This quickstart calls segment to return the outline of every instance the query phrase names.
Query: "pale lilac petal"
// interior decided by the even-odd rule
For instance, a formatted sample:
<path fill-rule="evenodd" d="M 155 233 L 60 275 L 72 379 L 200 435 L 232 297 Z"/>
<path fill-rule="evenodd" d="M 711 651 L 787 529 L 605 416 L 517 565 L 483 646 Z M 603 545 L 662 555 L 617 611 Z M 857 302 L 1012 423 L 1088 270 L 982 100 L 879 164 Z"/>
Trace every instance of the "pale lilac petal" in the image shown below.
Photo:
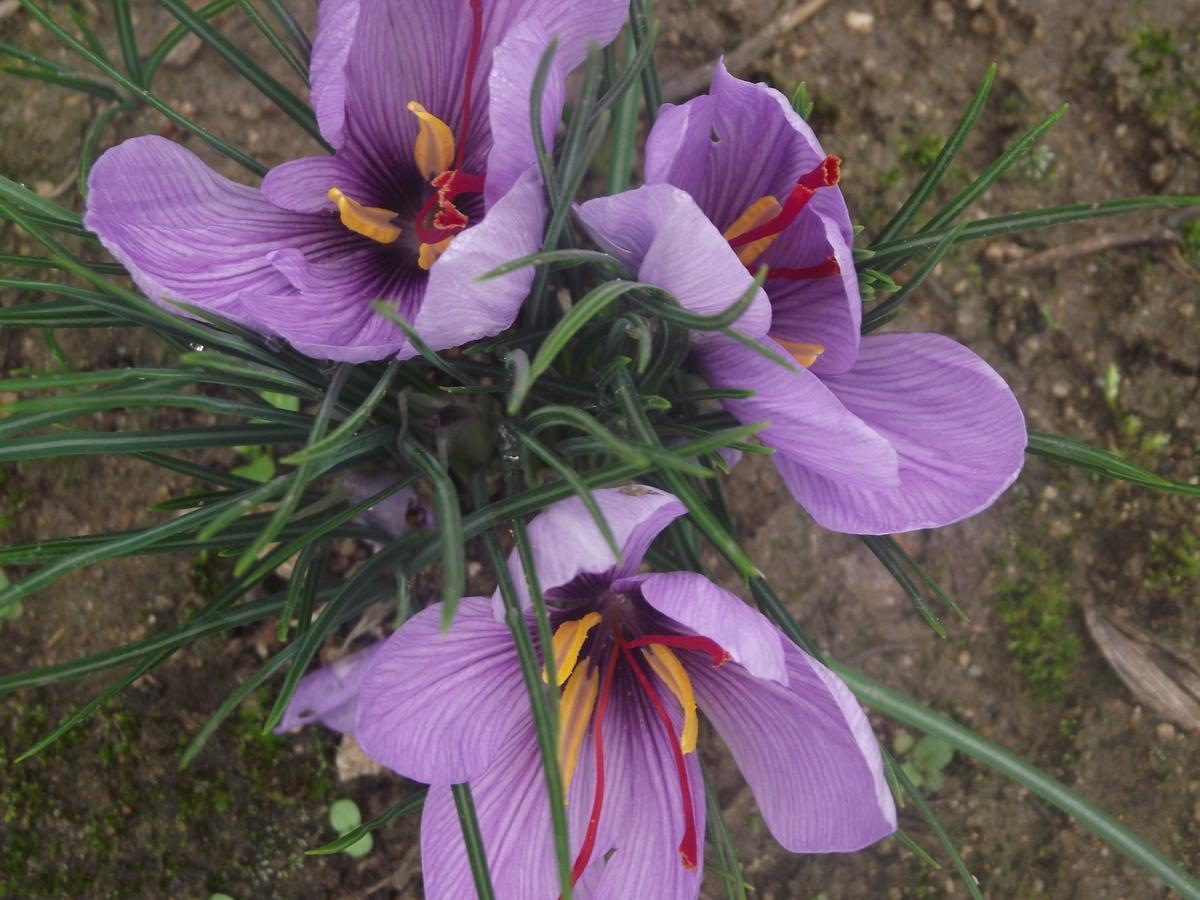
<path fill-rule="evenodd" d="M 355 517 L 354 521 L 362 523 L 393 539 L 415 528 L 436 529 L 436 514 L 429 504 L 422 500 L 413 488 L 406 486 Z M 351 503 L 359 503 L 401 480 L 401 474 L 396 467 L 380 465 L 353 469 L 344 476 L 343 482 L 349 490 Z"/>
<path fill-rule="evenodd" d="M 424 297 L 412 323 L 421 338 L 435 350 L 457 347 L 474 340 L 497 334 L 512 324 L 529 290 L 533 277 L 533 268 L 527 268 L 487 281 L 478 281 L 481 276 L 505 263 L 537 252 L 541 248 L 546 209 L 538 171 L 530 169 L 522 175 L 512 189 L 493 206 L 482 221 L 459 234 L 430 270 Z M 402 356 L 414 356 L 415 350 L 407 347 Z"/>
<path fill-rule="evenodd" d="M 339 156 L 306 157 L 285 162 L 271 169 L 264 178 L 261 189 L 264 197 L 281 208 L 303 213 L 326 213 L 332 217 L 336 215 L 336 207 L 328 198 L 329 188 L 337 187 L 362 204 L 372 206 L 385 202 L 385 198 L 376 196 L 377 190 L 373 179 L 366 177 L 361 167 L 349 165 Z"/>
<path fill-rule="evenodd" d="M 287 212 L 264 200 L 259 191 L 218 175 L 182 146 L 154 135 L 131 139 L 103 154 L 90 171 L 87 213 L 83 223 L 126 268 L 143 292 L 154 301 L 182 300 L 243 323 L 253 320 L 253 298 L 260 293 L 292 293 L 291 284 L 267 258 L 274 251 L 328 243 L 335 252 L 346 245 L 345 232 L 333 218 Z"/>
<path fill-rule="evenodd" d="M 826 378 L 826 384 L 844 405 L 889 441 L 899 458 L 899 485 L 886 490 L 872 490 L 801 467 L 784 458 L 777 461 L 791 492 L 819 524 L 843 532 L 880 534 L 943 526 L 985 509 L 1015 480 L 1023 463 L 1027 436 L 1021 408 L 1001 377 L 970 350 L 941 335 L 895 333 L 864 337 L 858 363 L 849 374 Z"/>
<path fill-rule="evenodd" d="M 551 816 L 543 766 L 532 722 L 517 728 L 497 753 L 493 764 L 469 783 L 497 900 L 525 900 L 540 897 L 551 899 L 557 894 L 558 883 Z M 421 818 L 421 843 L 424 889 L 427 900 L 458 900 L 475 896 L 474 884 L 450 785 L 431 786 Z M 586 831 L 594 787 L 593 744 L 586 738 L 579 766 L 569 787 L 566 808 L 571 861 L 575 859 Z M 585 874 L 573 896 L 586 900 L 596 875 Z M 608 845 L 603 835 L 597 843 L 597 856 L 602 856 Z"/>
<path fill-rule="evenodd" d="M 649 605 L 681 626 L 681 631 L 689 631 L 715 641 L 739 664 L 755 677 L 786 684 L 787 679 L 782 642 L 777 629 L 757 611 L 733 594 L 714 584 L 702 575 L 691 572 L 634 575 L 613 585 L 615 591 L 624 591 L 636 586 Z M 702 656 L 696 656 L 694 665 L 703 665 Z"/>
<path fill-rule="evenodd" d="M 682 729 L 682 717 L 670 692 L 653 674 L 649 675 L 672 720 L 672 733 L 670 737 L 630 672 L 624 672 L 624 682 L 614 685 L 613 697 L 623 700 L 610 706 L 604 725 L 606 788 L 597 848 L 589 869 L 603 867 L 593 891 L 596 898 L 657 898 L 686 900 L 697 897 L 702 877 L 706 815 L 705 792 L 698 757 L 694 751 L 684 757 L 697 835 L 697 867 L 690 870 L 682 866 L 679 847 L 685 831 L 679 780 L 671 745 Z M 579 765 L 589 782 L 595 765 L 587 757 L 594 746 L 589 738 Z"/>
<path fill-rule="evenodd" d="M 488 156 L 485 198 L 489 207 L 510 190 L 519 177 L 537 162 L 530 119 L 532 84 L 542 56 L 551 38 L 537 18 L 530 18 L 513 28 L 495 51 L 489 82 L 490 100 L 489 110 L 493 144 Z M 541 103 L 542 133 L 545 147 L 552 152 L 555 132 L 566 98 L 566 73 L 561 56 L 556 54 L 548 72 Z"/>
<path fill-rule="evenodd" d="M 353 732 L 357 716 L 359 694 L 364 676 L 369 665 L 383 646 L 383 642 L 377 642 L 307 675 L 300 681 L 282 718 L 274 730 L 276 734 L 282 734 L 315 722 L 342 733 Z"/>
<path fill-rule="evenodd" d="M 798 365 L 788 369 L 733 341 L 719 340 L 699 348 L 694 355 L 701 373 L 713 387 L 755 390 L 754 398 L 721 401 L 732 414 L 745 423 L 768 421 L 772 424 L 758 435 L 764 444 L 777 449 L 776 462 L 786 459 L 835 479 L 875 488 L 890 488 L 898 484 L 896 452 L 886 439 L 850 410 L 811 372 Z M 761 343 L 783 358 L 790 358 L 782 347 L 767 339 Z"/>
<path fill-rule="evenodd" d="M 346 65 L 352 50 L 362 0 L 323 0 L 318 7 L 318 25 L 310 60 L 310 99 L 322 134 L 333 147 L 341 147 L 345 138 Z"/>
<path fill-rule="evenodd" d="M 894 832 L 896 825 L 895 807 L 884 774 L 877 742 L 865 715 L 846 686 L 837 677 L 782 637 L 787 660 L 788 686 L 757 679 L 733 663 L 714 670 L 705 665 L 688 664 L 698 704 L 724 740 L 752 790 L 766 824 L 780 844 L 792 852 L 845 852 L 861 849 Z"/>
<path fill-rule="evenodd" d="M 808 124 L 797 115 L 784 95 L 763 84 L 755 84 L 732 77 L 721 60 L 715 69 L 710 93 L 660 115 L 647 141 L 646 182 L 669 182 L 687 191 L 723 233 L 751 203 L 768 194 L 782 200 L 791 190 L 800 176 L 812 170 L 826 155 Z M 840 209 L 848 228 L 849 219 L 836 187 L 817 192 L 834 195 L 823 199 L 823 210 Z"/>
<path fill-rule="evenodd" d="M 793 224 L 781 234 L 762 257 L 761 262 L 775 268 L 806 268 L 822 264 L 831 256 L 837 261 L 841 274 L 802 280 L 768 279 L 765 286 L 769 295 L 772 315 L 771 336 L 777 340 L 821 344 L 825 349 L 810 369 L 819 376 L 844 373 L 852 368 L 857 357 L 861 330 L 862 306 L 851 243 L 843 238 L 838 222 L 815 211 L 810 205 Z"/>
<path fill-rule="evenodd" d="M 265 293 L 254 298 L 254 311 L 262 328 L 286 338 L 296 349 L 309 356 L 349 362 L 363 362 L 395 355 L 406 343 L 401 329 L 371 307 L 374 299 L 389 301 L 401 316 L 410 316 L 421 301 L 427 278 L 411 260 L 405 261 L 373 242 L 359 237 L 355 246 L 336 254 L 312 255 L 293 249 L 272 252 L 269 257 L 273 266 L 286 277 L 293 291 L 285 293 Z"/>
<path fill-rule="evenodd" d="M 739 299 L 752 286 L 753 278 L 729 244 L 686 192 L 667 184 L 653 184 L 612 196 L 589 200 L 578 209 L 580 217 L 598 243 L 635 272 L 638 279 L 669 291 L 685 309 L 704 315 L 719 314 Z M 771 306 L 763 289 L 758 289 L 755 300 L 734 326 L 741 332 L 753 337 L 765 336 L 771 321 Z M 698 331 L 692 341 L 703 341 L 710 336 Z"/>
<path fill-rule="evenodd" d="M 674 496 L 658 489 L 636 484 L 592 491 L 592 495 L 624 556 L 623 566 L 619 563 L 588 510 L 577 496 L 554 503 L 529 523 L 528 533 L 541 589 L 547 592 L 566 585 L 581 575 L 603 576 L 616 579 L 636 572 L 642 558 L 657 535 L 687 509 Z M 519 600 L 525 608 L 532 603 L 519 555 L 515 551 L 509 556 L 508 565 Z M 496 592 L 497 612 L 502 614 L 503 606 Z"/>
<path fill-rule="evenodd" d="M 487 598 L 462 598 L 449 632 L 441 632 L 442 604 L 433 605 L 412 617 L 388 639 L 363 679 L 356 736 L 366 753 L 377 761 L 414 780 L 435 784 L 462 783 L 482 773 L 531 714 L 510 630 L 493 618 Z"/>

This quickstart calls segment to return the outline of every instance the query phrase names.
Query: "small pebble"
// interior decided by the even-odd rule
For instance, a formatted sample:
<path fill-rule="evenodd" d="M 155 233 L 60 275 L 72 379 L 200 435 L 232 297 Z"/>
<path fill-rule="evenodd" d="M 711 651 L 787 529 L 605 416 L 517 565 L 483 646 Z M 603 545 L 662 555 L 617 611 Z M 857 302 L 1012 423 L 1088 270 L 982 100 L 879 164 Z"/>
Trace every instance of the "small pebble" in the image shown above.
<path fill-rule="evenodd" d="M 948 27 L 954 25 L 954 10 L 950 3 L 945 0 L 936 0 L 932 6 L 932 15 L 941 24 Z"/>
<path fill-rule="evenodd" d="M 1165 722 L 1159 724 L 1156 728 L 1156 735 L 1159 739 L 1164 741 L 1171 740 L 1175 737 L 1176 733 L 1175 727 L 1171 723 Z"/>
<path fill-rule="evenodd" d="M 873 14 L 869 12 L 859 11 L 848 11 L 845 16 L 845 24 L 852 31 L 860 33 L 868 33 L 872 31 L 874 26 L 875 18 Z"/>

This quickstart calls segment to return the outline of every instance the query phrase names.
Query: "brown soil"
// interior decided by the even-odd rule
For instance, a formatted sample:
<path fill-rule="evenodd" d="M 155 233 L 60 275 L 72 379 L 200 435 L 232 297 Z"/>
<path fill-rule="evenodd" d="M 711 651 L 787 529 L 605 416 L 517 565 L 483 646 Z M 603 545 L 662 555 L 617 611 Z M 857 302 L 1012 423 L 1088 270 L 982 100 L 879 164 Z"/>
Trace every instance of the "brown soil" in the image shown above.
<path fill-rule="evenodd" d="M 1108 810 L 1193 871 L 1200 870 L 1200 750 L 1194 738 L 1140 706 L 1095 650 L 1082 621 L 1083 604 L 1138 623 L 1195 660 L 1200 629 L 1197 505 L 1108 483 L 1032 460 L 1018 485 L 990 511 L 966 523 L 902 541 L 959 601 L 971 622 L 946 615 L 947 640 L 931 634 L 893 582 L 855 539 L 818 531 L 784 494 L 769 465 L 751 459 L 739 466 L 730 492 L 750 550 L 823 649 L 1018 752 Z M 0 894 L 24 897 L 206 897 L 210 891 L 253 897 L 420 896 L 414 819 L 385 826 L 368 858 L 304 857 L 303 850 L 332 837 L 325 817 L 331 800 L 350 795 L 371 816 L 412 788 L 381 775 L 336 783 L 333 737 L 315 733 L 279 739 L 257 736 L 261 705 L 251 704 L 217 734 L 188 771 L 176 773 L 177 754 L 232 688 L 256 668 L 272 639 L 266 630 L 208 639 L 132 687 L 64 744 L 18 767 L 10 759 L 107 683 L 107 677 L 0 698 Z M 827 149 L 845 159 L 844 187 L 857 221 L 877 228 L 903 198 L 993 59 L 1001 65 L 991 103 L 948 180 L 948 191 L 961 187 L 1026 127 L 1065 101 L 1073 107 L 1037 153 L 980 200 L 985 214 L 1143 193 L 1200 193 L 1196 108 L 1198 12 L 1169 0 L 1033 3 L 1009 0 L 891 3 L 829 4 L 738 74 L 769 79 L 785 90 L 804 78 L 817 105 L 812 119 Z M 915 298 L 902 328 L 940 330 L 970 344 L 1011 382 L 1034 429 L 1072 435 L 1117 450 L 1175 479 L 1195 478 L 1200 441 L 1196 254 L 1160 242 L 1079 255 L 1034 270 L 1013 270 L 1020 259 L 1091 236 L 1142 232 L 1161 219 L 1145 215 L 1035 233 L 954 251 Z M 1151 898 L 1167 891 L 1089 834 L 1012 783 L 957 755 L 927 795 L 989 897 Z M 1 624 L 9 672 L 115 647 L 187 616 L 223 569 L 220 561 L 152 556 L 82 571 L 27 602 L 23 618 Z M 950 868 L 932 872 L 891 839 L 860 855 L 817 858 L 786 855 L 769 837 L 731 763 L 714 751 L 707 758 L 750 880 L 761 898 L 962 897 Z M 125 528 L 155 520 L 145 507 L 183 489 L 182 482 L 136 461 L 107 457 L 0 467 L 0 542 Z M 47 193 L 72 175 L 76 148 L 99 103 L 8 77 L 0 117 L 0 171 Z M 180 68 L 163 69 L 160 93 L 270 164 L 313 150 L 307 138 L 205 49 Z M 704 3 L 662 3 L 667 80 L 762 31 L 776 5 L 756 0 Z M 161 360 L 164 351 L 140 334 L 57 334 L 71 366 L 100 368 Z M 40 333 L 0 332 L 0 372 L 52 369 L 56 363 Z M 20 11 L 0 21 L 0 40 L 66 59 L 42 30 Z M 225 28 L 285 80 L 289 75 L 249 24 L 230 12 Z M 104 415 L 81 424 L 97 430 L 172 424 L 177 416 Z M 104 142 L 164 128 L 146 112 L 118 124 Z M 135 5 L 145 34 L 161 34 L 170 17 L 147 1 Z M 936 840 L 913 811 L 903 811 L 902 826 L 940 860 Z M 1118 401 L 1106 403 L 1103 387 L 1111 363 L 1122 375 Z M 0 232 L 5 251 L 32 249 L 11 229 Z M 900 728 L 877 719 L 880 735 L 892 745 Z M 106 5 L 97 26 L 111 36 Z M 724 895 L 711 877 L 705 895 Z"/>

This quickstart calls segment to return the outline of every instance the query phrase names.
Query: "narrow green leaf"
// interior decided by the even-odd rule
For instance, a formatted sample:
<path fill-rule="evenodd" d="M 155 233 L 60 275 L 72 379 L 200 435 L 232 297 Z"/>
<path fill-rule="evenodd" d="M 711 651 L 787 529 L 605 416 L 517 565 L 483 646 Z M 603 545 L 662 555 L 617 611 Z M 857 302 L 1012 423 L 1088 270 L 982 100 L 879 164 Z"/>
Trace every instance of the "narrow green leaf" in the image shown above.
<path fill-rule="evenodd" d="M 139 85 L 144 84 L 141 61 L 138 49 L 137 39 L 130 12 L 128 0 L 112 0 L 112 4 L 118 40 L 126 69 L 132 81 Z"/>
<path fill-rule="evenodd" d="M 245 14 L 249 18 L 306 86 L 309 82 L 309 77 L 307 63 L 301 60 L 283 40 L 254 6 L 250 0 L 238 0 L 239 5 Z"/>
<path fill-rule="evenodd" d="M 62 87 L 115 103 L 121 99 L 121 95 L 109 86 L 101 82 L 89 78 L 36 68 L 11 65 L 0 65 L 0 71 L 19 77 L 40 81 Z"/>
<path fill-rule="evenodd" d="M 302 442 L 306 435 L 301 428 L 273 425 L 237 425 L 188 428 L 179 428 L 169 431 L 88 432 L 84 431 L 29 436 L 0 442 L 0 462 L 49 458 L 78 455 L 121 454 L 149 451 L 163 451 L 258 444 L 281 444 Z"/>
<path fill-rule="evenodd" d="M 331 452 L 351 437 L 368 418 L 382 400 L 391 384 L 401 364 L 400 360 L 393 360 L 364 402 L 333 431 L 327 436 L 309 444 L 304 449 L 283 458 L 281 462 L 287 464 L 297 464 L 317 458 Z"/>
<path fill-rule="evenodd" d="M 182 23 L 172 28 L 147 55 L 143 67 L 145 86 L 149 88 L 159 68 L 171 51 L 192 32 Z M 235 5 L 236 0 L 212 0 L 209 3 L 197 9 L 195 14 L 205 19 L 211 18 Z"/>
<path fill-rule="evenodd" d="M 1187 496 L 1200 497 L 1200 485 L 1165 479 L 1112 453 L 1066 437 L 1030 431 L 1027 452 L 1063 464 L 1098 473 L 1107 477 L 1122 480 L 1141 486 Z"/>
<path fill-rule="evenodd" d="M 469 785 L 464 783 L 452 785 L 452 791 L 476 891 L 479 900 L 494 900 L 495 896 L 481 834 Z"/>
<path fill-rule="evenodd" d="M 574 266 L 592 264 L 623 273 L 623 277 L 628 275 L 628 271 L 618 260 L 604 252 L 575 249 L 541 251 L 537 253 L 510 261 L 478 277 L 477 281 L 484 282 L 518 270 L 532 266 L 551 266 L 555 265 Z"/>
<path fill-rule="evenodd" d="M 951 246 L 956 243 L 966 226 L 966 223 L 959 223 L 946 234 L 897 293 L 867 312 L 863 317 L 861 331 L 865 334 L 877 329 L 891 319 L 912 294 L 934 270 Z"/>
<path fill-rule="evenodd" d="M 442 630 L 448 629 L 465 591 L 465 542 L 462 517 L 456 488 L 449 474 L 430 453 L 410 436 L 406 435 L 400 446 L 401 455 L 430 482 L 437 516 L 439 542 L 441 547 L 442 573 Z"/>
<path fill-rule="evenodd" d="M 921 592 L 900 563 L 894 556 L 889 545 L 878 537 L 870 535 L 859 535 L 860 539 L 884 566 L 905 592 L 916 610 L 936 634 L 943 639 L 947 637 L 947 632 L 939 617 L 932 611 Z"/>

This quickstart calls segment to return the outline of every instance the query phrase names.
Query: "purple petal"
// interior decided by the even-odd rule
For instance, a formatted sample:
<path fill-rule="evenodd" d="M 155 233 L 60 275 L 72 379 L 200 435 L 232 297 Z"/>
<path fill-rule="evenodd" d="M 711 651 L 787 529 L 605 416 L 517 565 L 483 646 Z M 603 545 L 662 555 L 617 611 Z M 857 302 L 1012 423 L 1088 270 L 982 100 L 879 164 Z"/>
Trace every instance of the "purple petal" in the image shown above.
<path fill-rule="evenodd" d="M 417 121 L 405 106 L 412 99 L 452 127 L 458 140 L 467 142 L 466 169 L 482 173 L 490 142 L 488 77 L 494 50 L 513 26 L 527 17 L 536 16 L 549 34 L 560 34 L 560 56 L 565 70 L 582 60 L 588 38 L 605 45 L 615 36 L 623 20 L 625 5 L 615 0 L 599 0 L 583 6 L 571 0 L 492 0 L 483 3 L 483 22 L 478 67 L 473 82 L 470 135 L 459 134 L 472 33 L 471 17 L 466 0 L 449 4 L 443 0 L 337 0 L 336 4 L 326 0 L 321 13 L 311 68 L 312 98 L 323 135 L 336 148 L 353 145 L 387 169 L 411 166 L 411 154 Z M 527 112 L 521 118 L 527 127 Z"/>
<path fill-rule="evenodd" d="M 721 401 L 726 408 L 744 423 L 771 421 L 771 426 L 758 434 L 763 443 L 777 449 L 776 462 L 786 459 L 835 479 L 876 488 L 891 488 L 898 483 L 896 452 L 886 440 L 846 406 L 811 372 L 797 364 L 790 370 L 746 347 L 729 340 L 719 340 L 698 349 L 694 356 L 704 377 L 714 387 L 752 389 L 757 393 L 750 399 Z M 788 360 L 787 351 L 767 338 L 762 344 Z"/>
<path fill-rule="evenodd" d="M 777 340 L 821 344 L 825 349 L 810 369 L 819 376 L 845 373 L 853 367 L 859 350 L 862 310 L 861 299 L 851 244 L 843 238 L 838 221 L 817 213 L 810 204 L 793 224 L 780 235 L 760 260 L 773 268 L 806 268 L 822 264 L 832 256 L 837 262 L 841 274 L 802 280 L 768 279 L 766 284 L 771 306 L 771 336 Z"/>
<path fill-rule="evenodd" d="M 490 103 L 489 111 L 493 142 L 488 158 L 485 198 L 489 207 L 510 190 L 517 179 L 537 161 L 530 121 L 532 85 L 542 56 L 551 38 L 539 20 L 531 18 L 514 27 L 495 51 L 489 81 Z M 557 53 L 548 72 L 541 103 L 542 133 L 545 147 L 552 151 L 556 127 L 561 117 L 566 97 L 566 71 Z"/>
<path fill-rule="evenodd" d="M 481 276 L 505 263 L 537 252 L 541 248 L 546 209 L 539 175 L 536 169 L 529 169 L 522 175 L 512 189 L 490 208 L 483 220 L 458 235 L 430 270 L 424 297 L 412 323 L 424 341 L 435 350 L 457 347 L 474 340 L 497 334 L 512 324 L 527 294 L 533 279 L 533 268 L 527 268 L 484 282 L 478 280 Z M 410 357 L 416 353 L 407 347 L 401 356 Z"/>
<path fill-rule="evenodd" d="M 277 735 L 317 722 L 341 733 L 353 732 L 357 715 L 358 699 L 363 679 L 369 665 L 383 646 L 383 642 L 377 642 L 307 675 L 300 681 L 280 722 L 274 730 Z"/>
<path fill-rule="evenodd" d="M 413 488 L 405 487 L 356 516 L 355 520 L 379 531 L 393 539 L 415 528 L 437 529 L 435 511 L 418 496 Z M 343 481 L 350 491 L 350 502 L 359 503 L 397 482 L 402 477 L 396 468 L 382 465 L 354 469 L 345 475 Z"/>
<path fill-rule="evenodd" d="M 88 206 L 84 221 L 113 255 L 124 264 L 139 287 L 154 301 L 182 300 L 243 323 L 254 322 L 253 301 L 261 293 L 292 293 L 290 282 L 268 259 L 273 252 L 325 242 L 337 250 L 347 245 L 349 234 L 332 217 L 297 214 L 280 209 L 263 199 L 258 190 L 222 178 L 182 146 L 154 135 L 131 139 L 103 154 L 90 172 Z"/>
<path fill-rule="evenodd" d="M 617 195 L 590 200 L 581 206 L 578 213 L 594 238 L 619 260 L 636 272 L 638 280 L 657 285 L 675 296 L 685 309 L 705 315 L 715 315 L 730 306 L 752 285 L 753 278 L 729 244 L 686 192 L 667 184 L 653 184 Z M 771 307 L 765 292 L 760 289 L 754 301 L 735 325 L 738 330 L 755 338 L 765 335 L 771 321 Z M 697 333 L 692 340 L 708 338 L 704 333 Z"/>
<path fill-rule="evenodd" d="M 837 531 L 880 534 L 943 526 L 985 509 L 1015 480 L 1023 463 L 1027 436 L 1021 408 L 1001 377 L 970 350 L 941 335 L 895 333 L 864 337 L 858 363 L 850 373 L 826 378 L 826 384 L 850 412 L 862 418 L 894 447 L 899 459 L 899 484 L 887 490 L 874 490 L 801 467 L 798 460 L 777 459 L 780 470 L 793 494 L 818 523 Z"/>
<path fill-rule="evenodd" d="M 679 849 L 685 831 L 679 780 L 671 744 L 679 735 L 683 720 L 671 694 L 656 678 L 651 677 L 672 721 L 672 736 L 668 736 L 661 720 L 629 673 L 622 673 L 630 681 L 613 686 L 613 702 L 605 718 L 603 733 L 605 756 L 606 788 L 597 843 L 589 869 L 603 867 L 592 894 L 598 898 L 697 898 L 702 875 L 706 815 L 705 792 L 697 754 L 693 752 L 684 757 L 697 837 L 697 867 L 690 870 L 682 866 Z M 586 740 L 575 778 L 592 784 L 594 743 Z M 578 804 L 572 791 L 571 807 Z"/>
<path fill-rule="evenodd" d="M 578 497 L 571 497 L 553 504 L 529 522 L 528 533 L 541 589 L 546 592 L 566 585 L 580 575 L 603 575 L 615 579 L 634 573 L 653 540 L 674 519 L 685 513 L 685 507 L 672 495 L 654 488 L 634 484 L 616 488 L 596 490 L 591 493 L 622 552 L 624 564 L 620 565 L 591 515 Z M 509 556 L 508 565 L 519 600 L 525 608 L 532 603 L 519 555 L 515 551 Z M 503 605 L 496 593 L 497 612 L 502 614 Z"/>
<path fill-rule="evenodd" d="M 388 300 L 401 316 L 411 316 L 423 296 L 427 277 L 412 260 L 402 260 L 394 251 L 356 235 L 355 244 L 336 253 L 310 254 L 291 248 L 270 253 L 271 264 L 288 279 L 291 291 L 266 293 L 254 298 L 254 312 L 264 328 L 287 339 L 294 347 L 308 356 L 350 362 L 375 360 L 396 354 L 405 345 L 405 337 L 397 326 L 372 308 L 372 299 Z"/>
<path fill-rule="evenodd" d="M 440 632 L 441 603 L 430 607 L 412 617 L 388 639 L 363 680 L 356 735 L 366 754 L 408 778 L 432 784 L 460 783 L 483 773 L 521 724 L 529 721 L 530 710 L 509 628 L 493 619 L 487 598 L 463 597 L 448 633 Z"/>
<path fill-rule="evenodd" d="M 780 844 L 792 852 L 843 852 L 861 849 L 892 833 L 897 825 L 894 803 L 884 775 L 878 746 L 868 720 L 847 687 L 837 677 L 782 637 L 787 660 L 788 686 L 757 679 L 732 663 L 715 670 L 707 666 L 688 665 L 699 706 L 723 738 L 754 794 L 767 825 Z"/>
<path fill-rule="evenodd" d="M 306 157 L 286 162 L 272 168 L 264 178 L 261 189 L 264 197 L 276 206 L 298 212 L 335 214 L 336 208 L 327 195 L 330 188 L 337 187 L 359 202 L 371 206 L 386 201 L 376 196 L 377 187 L 373 179 L 365 176 L 364 167 L 347 164 L 346 153 L 335 156 Z"/>
<path fill-rule="evenodd" d="M 649 605 L 687 630 L 715 641 L 740 665 L 757 678 L 786 683 L 787 679 L 782 643 L 777 629 L 758 612 L 735 595 L 714 584 L 702 575 L 690 572 L 636 575 L 613 586 L 615 590 L 625 590 L 636 585 Z"/>
<path fill-rule="evenodd" d="M 646 183 L 668 182 L 688 191 L 720 231 L 724 233 L 751 203 L 769 194 L 781 200 L 793 189 L 799 177 L 813 169 L 826 155 L 811 128 L 797 115 L 783 95 L 763 84 L 753 84 L 731 76 L 721 60 L 715 69 L 710 93 L 659 115 L 646 146 Z M 828 195 L 818 209 L 827 210 L 849 230 L 849 218 L 836 187 L 817 192 Z M 852 230 L 844 235 L 849 242 Z"/>

